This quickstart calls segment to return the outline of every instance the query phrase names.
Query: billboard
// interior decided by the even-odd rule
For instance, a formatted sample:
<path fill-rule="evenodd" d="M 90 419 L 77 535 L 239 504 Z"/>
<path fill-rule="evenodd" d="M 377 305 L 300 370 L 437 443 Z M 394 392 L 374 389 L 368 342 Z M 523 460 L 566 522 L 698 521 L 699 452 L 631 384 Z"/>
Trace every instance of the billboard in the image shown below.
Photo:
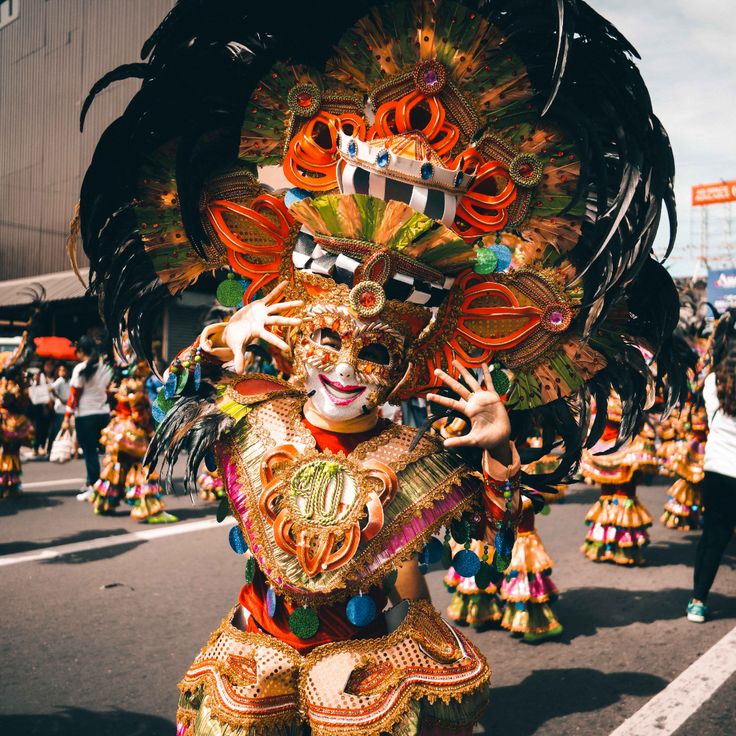
<path fill-rule="evenodd" d="M 736 201 L 736 181 L 724 181 L 714 184 L 692 186 L 692 206 L 699 206 L 732 202 Z"/>
<path fill-rule="evenodd" d="M 707 289 L 707 295 L 708 301 L 712 303 L 720 314 L 728 308 L 736 308 L 736 268 L 729 269 L 723 269 L 709 270 L 708 274 Z"/>

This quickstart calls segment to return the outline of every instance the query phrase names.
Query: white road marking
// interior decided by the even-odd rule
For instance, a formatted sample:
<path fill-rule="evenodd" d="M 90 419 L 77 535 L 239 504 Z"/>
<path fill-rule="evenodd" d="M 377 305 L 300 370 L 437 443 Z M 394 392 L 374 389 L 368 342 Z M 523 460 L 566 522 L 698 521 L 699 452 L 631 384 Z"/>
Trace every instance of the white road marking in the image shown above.
<path fill-rule="evenodd" d="M 709 699 L 736 671 L 736 626 L 685 670 L 665 688 L 609 735 L 612 736 L 668 736 L 673 733 Z"/>
<path fill-rule="evenodd" d="M 23 482 L 22 487 L 24 490 L 49 486 L 62 486 L 68 484 L 70 488 L 76 487 L 76 486 L 84 481 L 84 478 L 80 477 L 76 478 L 31 482 Z"/>
<path fill-rule="evenodd" d="M 145 542 L 171 536 L 211 529 L 216 527 L 229 526 L 235 523 L 233 517 L 228 517 L 220 524 L 214 519 L 208 519 L 189 522 L 183 522 L 173 523 L 124 534 L 108 536 L 85 541 L 44 548 L 31 551 L 0 556 L 0 567 L 8 566 L 28 562 L 33 562 L 47 560 L 69 554 L 138 542 Z"/>

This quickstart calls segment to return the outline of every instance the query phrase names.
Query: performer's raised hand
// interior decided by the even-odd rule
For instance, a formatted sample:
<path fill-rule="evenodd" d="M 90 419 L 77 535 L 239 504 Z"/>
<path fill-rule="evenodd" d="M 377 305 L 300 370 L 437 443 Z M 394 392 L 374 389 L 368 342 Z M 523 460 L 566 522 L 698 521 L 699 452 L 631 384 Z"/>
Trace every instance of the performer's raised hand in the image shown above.
<path fill-rule="evenodd" d="M 236 373 L 243 373 L 245 366 L 245 350 L 248 344 L 257 339 L 261 339 L 278 349 L 286 352 L 290 351 L 289 345 L 267 328 L 274 325 L 287 326 L 295 326 L 300 324 L 301 318 L 283 316 L 283 312 L 303 306 L 303 300 L 296 300 L 283 302 L 279 301 L 289 282 L 283 281 L 262 299 L 255 300 L 237 311 L 225 325 L 218 341 L 231 349 L 233 356 L 233 368 Z M 203 350 L 209 351 L 216 347 L 210 339 L 206 338 L 202 342 Z"/>
<path fill-rule="evenodd" d="M 435 369 L 435 374 L 443 383 L 461 398 L 456 399 L 432 393 L 427 394 L 427 399 L 464 415 L 470 421 L 470 431 L 464 435 L 447 437 L 444 441 L 445 447 L 476 447 L 490 451 L 496 448 L 507 450 L 511 429 L 507 412 L 501 399 L 493 387 L 490 370 L 487 364 L 482 365 L 485 386 L 481 386 L 473 374 L 455 360 L 452 364 L 457 368 L 467 385 L 465 386 L 440 369 Z"/>

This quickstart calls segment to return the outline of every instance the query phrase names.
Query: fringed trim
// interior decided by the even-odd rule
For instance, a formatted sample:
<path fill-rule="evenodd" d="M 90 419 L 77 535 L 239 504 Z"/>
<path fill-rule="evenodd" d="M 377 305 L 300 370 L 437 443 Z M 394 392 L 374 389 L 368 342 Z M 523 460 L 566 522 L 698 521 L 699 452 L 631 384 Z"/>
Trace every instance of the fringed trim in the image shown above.
<path fill-rule="evenodd" d="M 560 626 L 560 622 L 556 618 L 549 604 L 545 603 L 510 603 L 506 605 L 501 623 L 501 627 L 514 633 L 544 633 Z"/>
<path fill-rule="evenodd" d="M 489 624 L 499 622 L 502 617 L 502 611 L 495 594 L 480 593 L 468 595 L 458 591 L 454 593 L 450 605 L 447 609 L 448 618 L 459 625 L 466 624 L 476 629 L 481 629 Z"/>
<path fill-rule="evenodd" d="M 587 539 L 581 547 L 581 551 L 592 561 L 597 562 L 612 562 L 616 564 L 627 566 L 643 565 L 645 562 L 643 551 L 645 545 L 621 547 L 613 543 L 605 543 L 593 541 Z"/>
<path fill-rule="evenodd" d="M 629 496 L 619 494 L 609 495 L 604 493 L 590 509 L 586 515 L 586 523 L 606 527 L 612 526 L 623 529 L 644 529 L 652 525 L 652 516 L 635 495 Z"/>

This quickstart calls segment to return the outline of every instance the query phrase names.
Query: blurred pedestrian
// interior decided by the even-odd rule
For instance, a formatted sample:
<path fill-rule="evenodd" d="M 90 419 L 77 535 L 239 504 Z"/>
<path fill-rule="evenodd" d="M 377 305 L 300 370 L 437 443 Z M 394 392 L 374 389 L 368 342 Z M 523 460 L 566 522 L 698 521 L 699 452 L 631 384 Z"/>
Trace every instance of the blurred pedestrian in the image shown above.
<path fill-rule="evenodd" d="M 69 429 L 72 415 L 76 412 L 75 424 L 78 443 L 83 452 L 86 468 L 86 481 L 76 498 L 81 501 L 89 500 L 93 493 L 93 487 L 100 475 L 100 464 L 98 452 L 101 432 L 108 422 L 110 417 L 107 390 L 113 376 L 112 370 L 101 357 L 97 345 L 93 339 L 84 335 L 77 343 L 77 356 L 80 361 L 73 369 L 70 384 L 70 390 L 61 429 Z"/>
<path fill-rule="evenodd" d="M 27 415 L 33 424 L 35 431 L 33 446 L 34 455 L 46 456 L 46 447 L 51 423 L 53 404 L 53 399 L 50 389 L 54 379 L 55 363 L 52 359 L 45 359 L 41 369 L 29 369 L 29 395 L 31 402 L 27 410 Z"/>
<path fill-rule="evenodd" d="M 49 454 L 52 445 L 63 423 L 70 391 L 70 386 L 67 366 L 62 363 L 57 366 L 56 377 L 51 385 L 51 391 L 54 401 L 52 418 L 47 447 Z"/>
<path fill-rule="evenodd" d="M 687 619 L 699 623 L 704 622 L 708 615 L 707 598 L 721 562 L 725 549 L 733 534 L 736 523 L 736 406 L 736 310 L 729 310 L 718 321 L 711 346 L 712 370 L 704 380 L 703 393 L 709 426 L 709 432 L 705 449 L 703 491 L 703 532 L 698 544 L 695 558 L 693 595 L 687 606 Z"/>

